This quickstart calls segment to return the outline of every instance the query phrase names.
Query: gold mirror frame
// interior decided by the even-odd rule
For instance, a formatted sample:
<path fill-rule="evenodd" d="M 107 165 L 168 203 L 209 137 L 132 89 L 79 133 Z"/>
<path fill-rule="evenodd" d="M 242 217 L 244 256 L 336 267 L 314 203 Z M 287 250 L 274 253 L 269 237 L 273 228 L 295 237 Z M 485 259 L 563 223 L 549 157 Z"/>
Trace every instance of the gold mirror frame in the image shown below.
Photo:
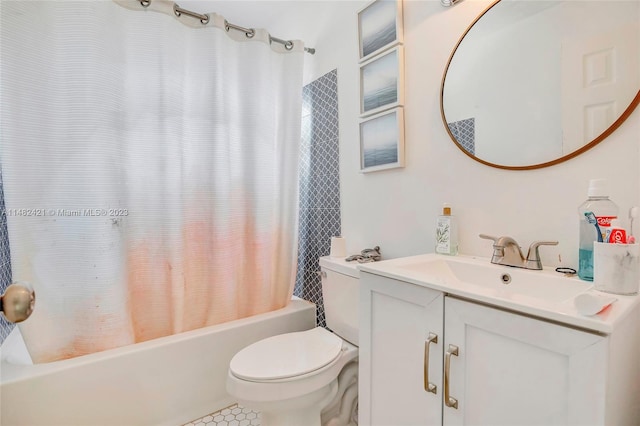
<path fill-rule="evenodd" d="M 441 118 L 444 126 L 449 136 L 456 146 L 466 155 L 476 161 L 488 166 L 500 169 L 511 170 L 530 170 L 548 167 L 562 163 L 587 151 L 601 142 L 614 132 L 633 112 L 640 102 L 640 89 L 638 92 L 625 110 L 606 130 L 593 140 L 580 148 L 568 154 L 548 162 L 525 166 L 510 166 L 492 163 L 477 157 L 468 152 L 457 140 L 449 128 L 444 111 L 444 86 L 447 74 L 453 58 L 458 48 L 466 36 L 476 23 L 487 13 L 502 0 L 496 0 L 469 25 L 456 44 L 449 58 L 442 77 L 440 92 L 440 102 Z"/>

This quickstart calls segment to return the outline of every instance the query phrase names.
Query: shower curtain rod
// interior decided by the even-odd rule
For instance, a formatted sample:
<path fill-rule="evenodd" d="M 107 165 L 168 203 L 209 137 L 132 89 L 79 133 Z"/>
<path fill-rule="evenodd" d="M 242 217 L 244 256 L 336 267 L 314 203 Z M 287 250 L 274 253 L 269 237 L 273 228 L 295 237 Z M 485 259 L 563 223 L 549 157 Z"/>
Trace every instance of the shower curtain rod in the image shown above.
<path fill-rule="evenodd" d="M 177 3 L 173 3 L 173 11 L 177 18 L 184 15 L 197 19 L 204 25 L 208 23 L 210 18 L 208 14 L 200 14 L 180 7 Z M 230 23 L 225 19 L 225 29 L 227 32 L 231 29 L 244 32 L 247 38 L 252 38 L 255 34 L 255 29 L 251 28 L 246 28 Z M 274 37 L 269 34 L 269 38 L 270 42 L 275 42 L 283 45 L 288 50 L 293 49 L 293 42 L 290 40 L 285 40 Z M 152 0 L 139 0 L 140 5 L 146 8 L 151 4 Z M 304 51 L 310 54 L 315 54 L 315 48 L 304 47 Z"/>

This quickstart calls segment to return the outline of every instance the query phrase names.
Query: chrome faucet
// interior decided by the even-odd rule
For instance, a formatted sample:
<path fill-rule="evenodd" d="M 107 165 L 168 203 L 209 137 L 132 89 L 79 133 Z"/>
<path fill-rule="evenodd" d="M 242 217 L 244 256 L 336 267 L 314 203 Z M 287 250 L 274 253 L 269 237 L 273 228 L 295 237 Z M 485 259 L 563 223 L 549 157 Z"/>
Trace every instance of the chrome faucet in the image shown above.
<path fill-rule="evenodd" d="M 497 237 L 481 234 L 479 238 L 494 240 L 493 247 L 494 251 L 492 256 L 491 263 L 508 266 L 536 270 L 543 270 L 542 263 L 540 259 L 539 250 L 539 245 L 557 245 L 558 241 L 535 241 L 530 245 L 526 259 L 524 256 L 518 243 L 512 238 L 507 236 Z"/>

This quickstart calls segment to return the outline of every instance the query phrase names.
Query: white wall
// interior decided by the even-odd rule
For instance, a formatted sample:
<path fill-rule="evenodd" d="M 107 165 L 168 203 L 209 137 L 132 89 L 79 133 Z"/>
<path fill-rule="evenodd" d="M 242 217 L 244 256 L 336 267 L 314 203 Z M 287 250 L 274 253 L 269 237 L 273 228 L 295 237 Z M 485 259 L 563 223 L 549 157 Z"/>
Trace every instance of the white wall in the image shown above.
<path fill-rule="evenodd" d="M 562 164 L 532 171 L 508 171 L 487 167 L 468 158 L 451 142 L 440 118 L 439 95 L 442 74 L 452 48 L 470 23 L 491 2 L 484 0 L 466 0 L 451 8 L 443 8 L 437 0 L 404 1 L 406 100 L 405 104 L 406 168 L 366 174 L 359 173 L 358 112 L 358 78 L 356 12 L 368 2 L 325 2 L 326 7 L 334 8 L 331 23 L 322 37 L 314 37 L 317 54 L 308 60 L 305 81 L 310 81 L 334 68 L 338 68 L 340 124 L 342 228 L 349 253 L 379 244 L 386 259 L 433 251 L 435 219 L 445 201 L 451 203 L 460 223 L 460 253 L 490 257 L 491 242 L 477 238 L 479 233 L 513 236 L 525 249 L 534 240 L 559 240 L 559 246 L 541 248 L 543 262 L 549 266 L 559 265 L 558 256 L 562 255 L 562 264 L 575 267 L 577 262 L 578 219 L 576 207 L 586 198 L 588 180 L 597 176 L 610 180 L 612 199 L 618 203 L 625 225 L 628 208 L 639 203 L 640 109 L 636 111 L 613 135 L 592 150 Z M 296 8 L 304 7 L 304 3 L 292 2 Z"/>
<path fill-rule="evenodd" d="M 624 124 L 605 141 L 585 154 L 559 165 L 531 171 L 508 171 L 487 167 L 470 159 L 451 142 L 440 117 L 439 96 L 442 75 L 451 51 L 466 28 L 490 4 L 492 0 L 465 0 L 453 7 L 443 8 L 438 0 L 404 0 L 405 50 L 405 104 L 406 168 L 363 174 L 359 172 L 358 124 L 359 120 L 359 77 L 357 39 L 357 12 L 369 1 L 210 1 L 204 0 L 185 3 L 199 11 L 215 11 L 228 17 L 230 21 L 242 25 L 268 28 L 273 35 L 283 38 L 296 38 L 317 49 L 317 54 L 305 58 L 305 84 L 337 67 L 339 91 L 342 228 L 349 252 L 355 253 L 366 247 L 380 245 L 386 258 L 433 252 L 435 220 L 443 202 L 450 202 L 460 222 L 460 253 L 489 257 L 492 253 L 491 242 L 477 238 L 479 233 L 512 236 L 526 249 L 533 240 L 559 240 L 559 246 L 540 248 L 545 265 L 558 265 L 559 253 L 565 265 L 576 267 L 578 231 L 577 207 L 586 197 L 588 179 L 598 177 L 609 179 L 612 199 L 618 203 L 626 226 L 628 207 L 640 203 L 640 109 L 636 110 Z"/>

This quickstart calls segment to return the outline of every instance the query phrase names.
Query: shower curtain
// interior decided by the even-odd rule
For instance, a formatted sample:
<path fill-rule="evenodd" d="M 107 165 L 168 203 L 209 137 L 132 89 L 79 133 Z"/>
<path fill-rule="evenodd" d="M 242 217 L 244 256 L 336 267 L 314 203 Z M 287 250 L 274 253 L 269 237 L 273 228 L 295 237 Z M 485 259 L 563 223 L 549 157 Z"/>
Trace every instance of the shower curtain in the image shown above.
<path fill-rule="evenodd" d="M 36 311 L 20 327 L 34 362 L 58 360 L 138 342 L 277 309 L 289 303 L 294 283 L 297 240 L 297 168 L 300 131 L 303 46 L 296 41 L 291 52 L 278 44 L 268 45 L 268 34 L 260 29 L 250 41 L 242 32 L 224 30 L 223 17 L 213 15 L 207 26 L 187 16 L 178 18 L 159 13 L 130 11 L 111 1 L 1 1 L 1 160 L 14 281 L 28 282 L 36 289 Z"/>

